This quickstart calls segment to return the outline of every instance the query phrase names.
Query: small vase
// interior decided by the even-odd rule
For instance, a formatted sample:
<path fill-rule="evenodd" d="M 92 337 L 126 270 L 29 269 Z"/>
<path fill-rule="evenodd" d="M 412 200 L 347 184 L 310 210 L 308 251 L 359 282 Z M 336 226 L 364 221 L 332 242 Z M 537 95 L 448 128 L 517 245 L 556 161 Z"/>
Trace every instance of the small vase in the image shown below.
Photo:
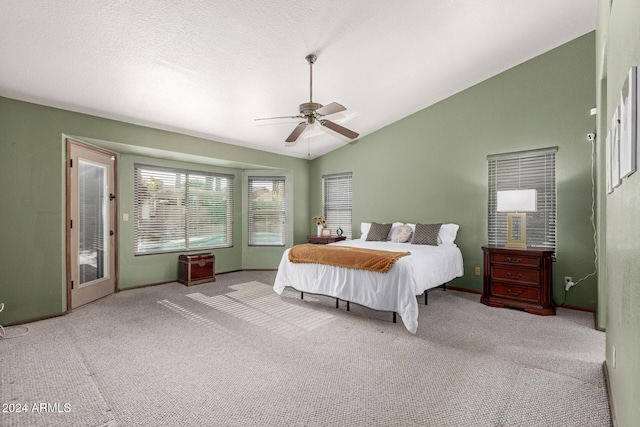
<path fill-rule="evenodd" d="M 317 236 L 320 237 L 322 236 L 322 232 L 323 228 L 321 225 L 318 225 L 317 228 Z"/>

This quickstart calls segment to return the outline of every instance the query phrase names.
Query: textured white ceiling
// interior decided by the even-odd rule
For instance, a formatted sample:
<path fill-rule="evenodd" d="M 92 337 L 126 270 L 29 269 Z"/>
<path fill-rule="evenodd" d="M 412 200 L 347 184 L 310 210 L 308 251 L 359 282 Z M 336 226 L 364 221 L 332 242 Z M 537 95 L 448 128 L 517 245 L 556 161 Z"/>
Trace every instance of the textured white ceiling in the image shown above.
<path fill-rule="evenodd" d="M 324 104 L 339 102 L 348 109 L 328 118 L 364 136 L 434 103 L 590 31 L 595 28 L 598 0 L 325 0 L 321 2 L 236 0 L 104 0 L 0 0 L 0 96 L 9 97 L 302 158 L 314 158 L 344 145 L 350 141 L 317 125 L 304 133 L 295 147 L 285 147 L 284 140 L 299 121 L 291 119 L 255 122 L 255 118 L 298 114 L 298 105 L 309 100 L 309 69 L 304 57 L 311 52 L 319 56 L 314 68 L 314 101 Z"/>

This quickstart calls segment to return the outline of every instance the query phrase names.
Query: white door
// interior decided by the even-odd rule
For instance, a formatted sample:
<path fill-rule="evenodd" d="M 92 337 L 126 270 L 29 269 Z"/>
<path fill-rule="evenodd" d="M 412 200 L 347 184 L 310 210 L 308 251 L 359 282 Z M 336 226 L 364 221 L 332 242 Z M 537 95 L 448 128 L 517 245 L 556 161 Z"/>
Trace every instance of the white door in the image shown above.
<path fill-rule="evenodd" d="M 71 140 L 67 140 L 67 243 L 68 251 L 67 255 L 68 309 L 72 309 L 113 293 L 116 288 L 116 269 L 115 265 L 116 253 L 116 195 L 115 183 L 116 161 L 115 154 Z"/>

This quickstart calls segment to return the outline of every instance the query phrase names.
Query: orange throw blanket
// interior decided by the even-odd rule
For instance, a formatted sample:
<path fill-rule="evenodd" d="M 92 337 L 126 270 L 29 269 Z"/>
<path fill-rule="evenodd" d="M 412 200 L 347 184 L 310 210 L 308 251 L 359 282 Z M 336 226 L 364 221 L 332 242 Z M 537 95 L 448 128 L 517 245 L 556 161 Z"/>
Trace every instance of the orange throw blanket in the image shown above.
<path fill-rule="evenodd" d="M 290 262 L 295 263 L 311 263 L 328 265 L 376 272 L 385 273 L 392 267 L 399 258 L 410 255 L 410 252 L 396 252 L 341 246 L 310 244 L 301 244 L 293 247 L 289 252 L 288 257 Z"/>

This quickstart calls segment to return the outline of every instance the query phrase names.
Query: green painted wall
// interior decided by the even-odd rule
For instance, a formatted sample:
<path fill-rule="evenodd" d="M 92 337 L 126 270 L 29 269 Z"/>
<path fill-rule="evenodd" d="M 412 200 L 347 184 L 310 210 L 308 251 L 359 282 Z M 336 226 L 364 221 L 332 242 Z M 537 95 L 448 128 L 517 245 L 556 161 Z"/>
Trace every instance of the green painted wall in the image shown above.
<path fill-rule="evenodd" d="M 601 196 L 601 208 L 606 214 L 606 222 L 600 226 L 605 228 L 601 234 L 605 239 L 604 265 L 607 274 L 600 277 L 600 286 L 606 294 L 606 359 L 612 394 L 614 413 L 619 426 L 637 425 L 640 418 L 640 318 L 640 187 L 640 172 L 635 172 L 610 194 Z M 598 135 L 606 135 L 612 112 L 619 103 L 621 90 L 630 66 L 640 66 L 640 3 L 636 0 L 601 0 L 597 27 L 598 41 L 598 62 L 596 66 L 599 92 L 598 101 Z M 599 141 L 603 154 L 605 138 L 601 137 Z M 605 182 L 602 177 L 598 183 L 604 188 Z M 599 162 L 604 165 L 604 155 Z"/>
<path fill-rule="evenodd" d="M 451 284 L 480 292 L 483 277 L 474 275 L 474 267 L 482 265 L 481 246 L 487 243 L 487 155 L 506 152 L 557 146 L 558 260 L 554 265 L 554 300 L 561 302 L 565 299 L 563 276 L 580 278 L 594 271 L 593 229 L 590 222 L 591 208 L 591 146 L 585 135 L 595 131 L 595 118 L 589 115 L 595 103 L 595 33 L 590 33 L 468 89 L 335 151 L 313 161 L 311 168 L 311 213 L 321 212 L 322 174 L 353 171 L 353 209 L 355 237 L 359 236 L 359 224 L 366 221 L 453 222 L 461 226 L 457 240 L 464 257 L 465 275 Z M 591 309 L 596 309 L 597 290 L 595 277 L 590 277 L 567 293 L 566 304 Z"/>
<path fill-rule="evenodd" d="M 99 144 L 123 154 L 119 156 L 118 186 L 119 190 L 119 214 L 132 211 L 132 164 L 140 159 L 180 167 L 190 164 L 167 160 L 185 155 L 198 156 L 207 164 L 211 158 L 240 165 L 231 169 L 218 166 L 205 166 L 210 170 L 232 171 L 237 178 L 237 206 L 234 241 L 234 248 L 216 250 L 218 272 L 246 268 L 260 268 L 265 266 L 264 257 L 271 263 L 284 249 L 253 249 L 245 255 L 242 250 L 246 238 L 242 226 L 242 201 L 246 195 L 241 185 L 246 169 L 281 169 L 297 180 L 291 192 L 293 213 L 288 220 L 294 242 L 305 241 L 310 215 L 308 208 L 308 161 L 183 135 L 9 99 L 0 97 L 0 237 L 0 302 L 5 302 L 5 309 L 0 314 L 0 324 L 4 324 L 62 313 L 66 310 L 65 243 L 65 135 L 72 135 L 80 139 L 105 142 Z M 171 280 L 176 277 L 177 254 L 134 257 L 131 231 L 132 223 L 119 222 L 119 283 L 121 288 Z"/>

